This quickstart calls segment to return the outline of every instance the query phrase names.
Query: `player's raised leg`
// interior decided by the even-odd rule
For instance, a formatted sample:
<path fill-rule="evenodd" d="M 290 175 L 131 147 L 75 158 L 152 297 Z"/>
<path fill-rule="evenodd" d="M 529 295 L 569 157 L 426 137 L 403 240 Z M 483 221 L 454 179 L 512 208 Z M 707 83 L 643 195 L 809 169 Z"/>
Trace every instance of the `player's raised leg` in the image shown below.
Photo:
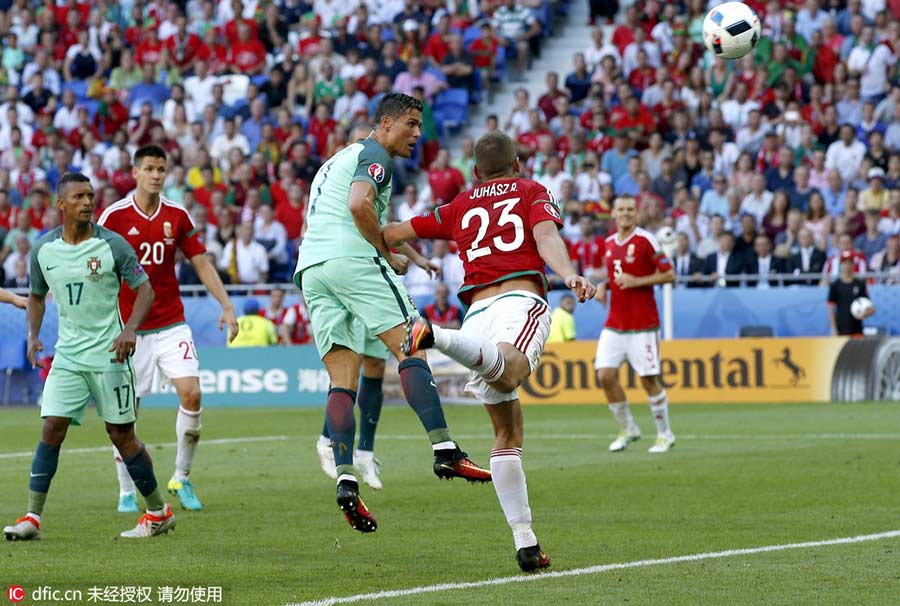
<path fill-rule="evenodd" d="M 177 438 L 175 470 L 167 486 L 169 493 L 178 497 L 184 509 L 197 511 L 202 509 L 202 504 L 196 494 L 189 477 L 200 438 L 202 409 L 200 384 L 198 376 L 186 376 L 170 379 L 180 399 L 180 405 L 176 419 L 176 434 Z"/>
<path fill-rule="evenodd" d="M 3 531 L 6 539 L 10 541 L 19 540 L 37 540 L 41 538 L 40 528 L 41 518 L 51 483 L 57 469 L 60 449 L 72 419 L 58 416 L 45 416 L 41 438 L 37 446 L 32 462 L 29 483 L 29 492 L 27 512 L 12 525 L 6 526 Z"/>

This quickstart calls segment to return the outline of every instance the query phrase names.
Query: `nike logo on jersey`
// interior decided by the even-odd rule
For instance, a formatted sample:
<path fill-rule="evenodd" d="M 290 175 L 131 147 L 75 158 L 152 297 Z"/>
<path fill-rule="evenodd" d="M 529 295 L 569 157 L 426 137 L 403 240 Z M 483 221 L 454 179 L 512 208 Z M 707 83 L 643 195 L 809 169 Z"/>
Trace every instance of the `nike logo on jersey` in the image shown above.
<path fill-rule="evenodd" d="M 431 380 L 430 385 L 435 388 L 437 387 L 435 382 Z"/>
<path fill-rule="evenodd" d="M 47 266 L 45 269 L 45 271 L 50 271 L 54 269 L 59 266 Z"/>
<path fill-rule="evenodd" d="M 127 235 L 131 236 L 138 235 L 140 234 L 139 230 L 134 226 L 133 225 L 127 233 Z"/>

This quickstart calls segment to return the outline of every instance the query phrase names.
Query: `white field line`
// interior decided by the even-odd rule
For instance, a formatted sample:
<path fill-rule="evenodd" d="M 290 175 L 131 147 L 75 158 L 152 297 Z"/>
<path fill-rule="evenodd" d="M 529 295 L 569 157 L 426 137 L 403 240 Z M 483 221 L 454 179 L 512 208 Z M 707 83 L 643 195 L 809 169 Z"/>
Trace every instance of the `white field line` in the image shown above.
<path fill-rule="evenodd" d="M 274 435 L 272 436 L 260 436 L 236 438 L 231 438 L 204 440 L 202 442 L 204 446 L 211 445 L 224 445 L 246 443 L 260 442 L 283 441 L 291 439 L 291 436 L 281 435 Z M 75 448 L 71 449 L 64 448 L 62 452 L 66 455 L 111 452 L 111 444 L 100 447 Z M 6 459 L 29 458 L 33 456 L 33 451 L 19 451 L 21 452 L 0 453 L 0 460 Z M 177 447 L 177 442 L 167 442 L 169 443 L 148 444 L 147 448 L 152 451 L 152 449 L 160 447 Z"/>
<path fill-rule="evenodd" d="M 685 441 L 695 440 L 732 441 L 827 440 L 900 440 L 900 433 L 800 433 L 798 434 L 678 434 L 678 439 Z M 202 440 L 203 445 L 221 445 L 292 440 L 303 439 L 307 436 L 272 435 L 274 436 L 256 436 L 237 438 Z M 529 441 L 554 440 L 597 440 L 615 436 L 600 434 L 546 434 L 534 433 L 525 437 Z M 423 434 L 386 434 L 377 436 L 378 440 L 397 441 L 418 441 L 427 439 Z M 106 452 L 111 446 L 64 449 L 65 455 Z M 33 457 L 33 451 L 0 453 L 0 460 Z M 455 437 L 462 440 L 492 439 L 490 434 L 460 434 Z M 175 442 L 148 444 L 148 449 L 163 447 L 168 448 L 177 446 Z"/>
<path fill-rule="evenodd" d="M 310 601 L 289 603 L 284 606 L 329 606 L 442 592 L 466 589 L 474 589 L 518 583 L 534 582 L 567 577 L 575 577 L 602 573 L 611 571 L 716 559 L 765 553 L 859 543 L 900 537 L 900 529 L 886 532 L 826 540 L 813 541 L 728 550 L 662 558 L 601 565 L 529 575 L 521 575 L 488 579 L 482 581 L 446 583 L 395 590 L 391 590 L 340 597 L 331 597 Z"/>

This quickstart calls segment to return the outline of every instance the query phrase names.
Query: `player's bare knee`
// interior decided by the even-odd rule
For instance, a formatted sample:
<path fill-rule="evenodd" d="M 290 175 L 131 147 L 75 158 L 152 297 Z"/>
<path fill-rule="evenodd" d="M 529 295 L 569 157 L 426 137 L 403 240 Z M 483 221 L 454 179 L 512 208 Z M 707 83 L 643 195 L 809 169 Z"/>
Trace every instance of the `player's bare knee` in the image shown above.
<path fill-rule="evenodd" d="M 179 394 L 182 408 L 191 411 L 198 411 L 201 407 L 201 391 L 198 384 L 197 386 L 192 386 L 185 389 Z"/>
<path fill-rule="evenodd" d="M 366 356 L 363 359 L 362 372 L 363 370 L 363 376 L 369 378 L 380 378 L 384 376 L 386 368 L 386 364 L 385 360 Z"/>
<path fill-rule="evenodd" d="M 46 443 L 57 446 L 61 445 L 66 437 L 69 424 L 68 419 L 64 419 L 52 417 L 47 417 L 44 422 L 41 440 Z"/>
<path fill-rule="evenodd" d="M 134 423 L 118 424 L 106 423 L 106 430 L 111 442 L 114 444 L 124 458 L 126 458 L 132 454 L 137 450 L 137 440 L 134 431 Z"/>
<path fill-rule="evenodd" d="M 600 368 L 597 372 L 600 383 L 606 389 L 614 388 L 618 383 L 618 374 L 617 369 L 606 368 Z"/>
<path fill-rule="evenodd" d="M 646 393 L 651 396 L 657 395 L 662 391 L 663 387 L 658 375 L 653 375 L 649 376 L 644 376 L 640 377 L 642 386 Z"/>

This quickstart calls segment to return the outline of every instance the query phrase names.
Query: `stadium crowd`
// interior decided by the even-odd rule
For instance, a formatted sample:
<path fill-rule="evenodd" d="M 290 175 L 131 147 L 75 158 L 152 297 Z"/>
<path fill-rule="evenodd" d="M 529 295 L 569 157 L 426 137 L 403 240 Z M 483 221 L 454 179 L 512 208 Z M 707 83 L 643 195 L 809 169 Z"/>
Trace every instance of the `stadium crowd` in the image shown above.
<path fill-rule="evenodd" d="M 736 63 L 717 60 L 702 46 L 701 25 L 708 3 L 641 0 L 620 10 L 617 1 L 591 0 L 593 33 L 566 73 L 528 74 L 529 60 L 538 54 L 556 7 L 543 0 L 382 1 L 357 4 L 330 0 L 124 1 L 0 0 L 0 85 L 0 221 L 2 282 L 10 287 L 28 284 L 28 251 L 38 235 L 60 224 L 52 198 L 57 180 L 67 170 L 88 174 L 98 195 L 98 213 L 134 189 L 129 160 L 136 146 L 155 142 L 170 152 L 169 176 L 164 196 L 188 207 L 226 283 L 250 285 L 288 281 L 302 233 L 309 186 L 322 161 L 362 134 L 381 95 L 393 89 L 413 94 L 425 102 L 423 136 L 413 161 L 394 163 L 395 219 L 403 220 L 450 199 L 472 183 L 472 139 L 466 137 L 453 155 L 444 146 L 451 123 L 441 104 L 461 92 L 466 103 L 485 98 L 499 79 L 510 86 L 526 77 L 546 78 L 546 89 L 535 99 L 521 88 L 509 115 L 480 117 L 487 129 L 502 129 L 517 139 L 524 175 L 544 183 L 560 201 L 572 257 L 587 275 L 603 278 L 604 237 L 613 230 L 608 212 L 616 195 L 632 195 L 638 200 L 642 226 L 655 233 L 668 226 L 676 242 L 673 261 L 682 286 L 779 286 L 837 278 L 840 254 L 852 254 L 858 273 L 873 270 L 900 282 L 900 23 L 897 4 L 878 0 L 749 1 L 763 21 L 763 36 L 755 52 Z M 416 267 L 405 278 L 410 294 L 424 306 L 435 300 L 447 314 L 446 302 L 462 281 L 462 265 L 450 244 L 435 241 L 421 251 L 441 262 L 444 277 L 437 284 Z M 182 284 L 199 284 L 187 262 L 179 269 Z M 790 279 L 783 274 L 819 274 Z"/>

